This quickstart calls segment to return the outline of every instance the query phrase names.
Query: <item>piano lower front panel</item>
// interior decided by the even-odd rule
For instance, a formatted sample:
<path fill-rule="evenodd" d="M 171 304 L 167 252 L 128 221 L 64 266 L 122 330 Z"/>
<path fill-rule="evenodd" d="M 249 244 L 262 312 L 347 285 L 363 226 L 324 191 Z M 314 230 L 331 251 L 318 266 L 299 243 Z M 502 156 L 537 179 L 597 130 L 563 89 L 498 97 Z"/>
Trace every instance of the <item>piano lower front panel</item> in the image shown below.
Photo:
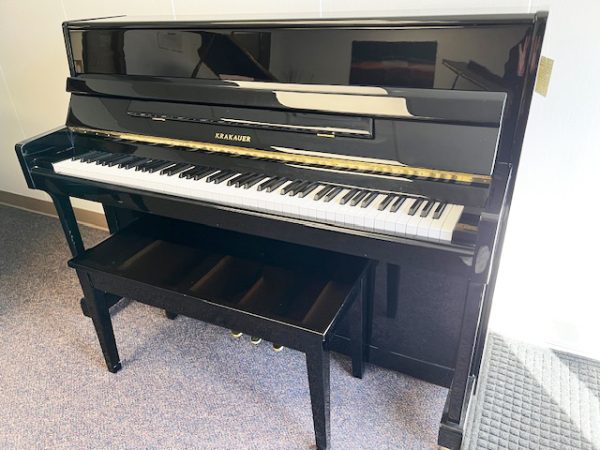
<path fill-rule="evenodd" d="M 392 294 L 388 281 L 389 272 L 384 262 L 379 262 L 376 268 L 374 298 L 370 319 L 370 347 L 368 351 L 369 362 L 387 367 L 442 386 L 449 387 L 452 380 L 468 280 L 461 275 L 444 272 L 443 268 L 447 263 L 439 264 L 435 267 L 426 267 L 412 264 L 410 254 L 397 266 L 398 277 L 393 282 L 395 288 Z M 349 327 L 352 316 L 347 316 L 341 324 L 332 343 L 334 350 L 349 354 Z M 455 264 L 460 266 L 465 264 L 459 256 L 454 256 Z"/>

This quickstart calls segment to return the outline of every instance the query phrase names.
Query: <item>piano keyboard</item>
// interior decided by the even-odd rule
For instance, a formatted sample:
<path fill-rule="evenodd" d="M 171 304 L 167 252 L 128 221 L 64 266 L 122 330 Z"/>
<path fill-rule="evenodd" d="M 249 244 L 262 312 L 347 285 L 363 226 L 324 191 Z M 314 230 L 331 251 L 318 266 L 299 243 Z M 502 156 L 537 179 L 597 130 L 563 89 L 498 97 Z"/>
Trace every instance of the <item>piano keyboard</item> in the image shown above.
<path fill-rule="evenodd" d="M 366 189 L 339 186 L 332 184 L 289 179 L 256 173 L 243 173 L 183 163 L 176 163 L 127 155 L 102 152 L 89 152 L 53 164 L 54 171 L 59 174 L 208 202 L 284 216 L 331 224 L 348 228 L 405 237 L 448 243 L 452 241 L 453 232 L 463 212 L 463 206 L 399 193 L 384 193 Z"/>

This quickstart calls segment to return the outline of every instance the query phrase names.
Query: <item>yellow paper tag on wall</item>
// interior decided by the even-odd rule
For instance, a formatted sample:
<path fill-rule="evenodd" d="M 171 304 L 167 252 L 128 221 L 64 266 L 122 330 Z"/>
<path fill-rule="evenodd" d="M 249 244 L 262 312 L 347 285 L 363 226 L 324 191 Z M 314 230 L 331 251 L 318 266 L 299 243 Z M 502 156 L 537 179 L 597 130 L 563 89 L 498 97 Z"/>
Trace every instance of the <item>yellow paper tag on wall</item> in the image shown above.
<path fill-rule="evenodd" d="M 554 61 L 552 59 L 542 56 L 540 59 L 535 86 L 535 92 L 536 92 L 545 97 L 547 96 L 548 92 L 549 84 L 553 66 Z"/>

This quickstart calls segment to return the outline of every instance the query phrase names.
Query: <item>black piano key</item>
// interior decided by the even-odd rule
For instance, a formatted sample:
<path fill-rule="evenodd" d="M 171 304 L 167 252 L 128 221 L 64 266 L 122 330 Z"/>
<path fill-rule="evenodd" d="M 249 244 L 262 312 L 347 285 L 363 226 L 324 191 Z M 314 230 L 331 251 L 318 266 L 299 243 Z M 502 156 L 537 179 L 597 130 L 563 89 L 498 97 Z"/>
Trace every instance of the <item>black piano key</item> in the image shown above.
<path fill-rule="evenodd" d="M 179 178 L 184 178 L 188 179 L 190 178 L 197 172 L 198 168 L 197 166 L 192 166 L 192 167 L 179 173 Z"/>
<path fill-rule="evenodd" d="M 297 180 L 287 185 L 282 189 L 280 193 L 283 195 L 285 195 L 288 193 L 293 192 L 294 189 L 299 186 L 303 183 L 301 180 Z"/>
<path fill-rule="evenodd" d="M 145 158 L 141 158 L 138 160 L 127 164 L 125 168 L 128 169 L 135 168 L 141 165 L 147 164 L 149 161 L 149 159 Z"/>
<path fill-rule="evenodd" d="M 290 192 L 291 196 L 295 196 L 296 195 L 304 189 L 304 188 L 310 184 L 312 183 L 308 181 L 302 181 L 299 185 L 295 186 Z"/>
<path fill-rule="evenodd" d="M 394 194 L 388 194 L 381 202 L 378 206 L 378 210 L 383 211 L 381 210 L 385 210 L 390 203 L 396 198 L 396 195 Z"/>
<path fill-rule="evenodd" d="M 416 199 L 409 209 L 408 214 L 408 215 L 413 216 L 414 216 L 419 209 L 422 204 L 423 204 L 424 200 L 422 199 Z"/>
<path fill-rule="evenodd" d="M 433 217 L 434 220 L 436 220 L 440 218 L 445 209 L 447 205 L 448 204 L 442 203 L 440 203 L 434 212 Z"/>
<path fill-rule="evenodd" d="M 321 185 L 317 184 L 319 183 L 313 182 L 311 183 L 310 183 L 306 186 L 300 191 L 299 192 L 299 197 L 302 198 L 306 197 L 307 195 L 316 189 Z"/>
<path fill-rule="evenodd" d="M 146 164 L 136 167 L 136 170 L 139 170 L 143 172 L 151 172 L 153 169 L 160 170 L 166 167 L 165 163 L 169 163 L 167 161 L 161 160 L 152 160 L 152 161 Z"/>
<path fill-rule="evenodd" d="M 406 196 L 400 196 L 395 200 L 390 209 L 390 211 L 394 213 L 398 211 L 407 198 Z"/>
<path fill-rule="evenodd" d="M 106 154 L 102 155 L 94 160 L 94 164 L 99 164 L 108 159 L 110 159 L 116 155 L 113 153 L 104 153 Z"/>
<path fill-rule="evenodd" d="M 115 155 L 112 153 L 108 153 L 103 155 L 102 155 L 97 158 L 95 158 L 93 162 L 97 165 L 99 165 L 104 161 L 113 157 Z"/>
<path fill-rule="evenodd" d="M 350 206 L 355 206 L 363 200 L 363 198 L 365 198 L 369 192 L 370 191 L 363 191 L 365 190 L 361 191 L 354 196 L 350 202 Z"/>
<path fill-rule="evenodd" d="M 100 153 L 97 151 L 89 151 L 84 153 L 83 153 L 72 157 L 71 160 L 75 161 L 84 159 L 97 153 Z"/>
<path fill-rule="evenodd" d="M 108 155 L 100 158 L 94 162 L 98 165 L 105 165 L 106 162 L 110 162 L 110 161 L 121 157 L 121 155 L 120 154 L 116 154 L 112 153 Z"/>
<path fill-rule="evenodd" d="M 237 181 L 234 185 L 236 187 L 245 187 L 247 182 L 255 180 L 257 177 L 260 181 L 260 179 L 264 179 L 264 176 L 259 174 L 254 173 L 250 173 L 245 176 Z"/>
<path fill-rule="evenodd" d="M 174 165 L 174 163 L 167 161 L 157 161 L 157 164 L 152 166 L 153 167 L 147 167 L 143 170 L 149 173 L 153 173 L 165 170 L 170 167 Z"/>
<path fill-rule="evenodd" d="M 195 180 L 199 180 L 203 179 L 203 178 L 211 175 L 218 171 L 219 170 L 215 169 L 208 168 L 199 172 L 193 176 L 194 181 Z"/>
<path fill-rule="evenodd" d="M 344 195 L 340 201 L 341 206 L 342 205 L 345 205 L 350 199 L 356 195 L 359 191 L 358 189 L 351 189 L 349 192 Z"/>
<path fill-rule="evenodd" d="M 370 192 L 372 193 L 368 194 L 361 204 L 361 208 L 365 208 L 369 206 L 375 199 L 379 194 L 378 192 Z"/>
<path fill-rule="evenodd" d="M 116 156 L 107 160 L 103 161 L 100 165 L 108 167 L 111 167 L 117 164 L 124 159 L 124 155 L 120 155 Z"/>
<path fill-rule="evenodd" d="M 97 164 L 104 166 L 108 163 L 114 160 L 122 158 L 123 155 L 119 154 L 111 154 L 109 157 L 101 159 L 102 160 L 97 160 L 96 163 Z"/>
<path fill-rule="evenodd" d="M 199 166 L 194 166 L 193 168 L 183 172 L 178 175 L 182 178 L 188 179 L 192 179 L 202 171 L 204 171 L 206 168 Z"/>
<path fill-rule="evenodd" d="M 327 202 L 329 202 L 335 198 L 342 190 L 342 188 L 340 187 L 335 187 L 326 195 L 325 196 L 324 201 Z"/>
<path fill-rule="evenodd" d="M 105 163 L 106 166 L 108 167 L 112 167 L 125 161 L 129 160 L 130 156 L 128 155 L 122 155 L 118 158 L 117 158 Z"/>
<path fill-rule="evenodd" d="M 315 201 L 319 201 L 333 189 L 334 189 L 334 186 L 328 185 L 325 186 L 325 187 L 315 194 L 314 199 Z"/>
<path fill-rule="evenodd" d="M 162 170 L 160 174 L 163 174 L 163 172 L 168 176 L 172 176 L 177 174 L 192 167 L 194 165 L 190 164 L 184 163 L 179 163 Z"/>
<path fill-rule="evenodd" d="M 420 217 L 427 217 L 432 209 L 435 202 L 434 200 L 428 200 L 424 207 L 423 208 L 420 214 Z"/>
<path fill-rule="evenodd" d="M 242 186 L 244 189 L 248 189 L 255 185 L 265 178 L 264 175 L 262 175 L 258 174 L 248 179 L 244 182 Z"/>
<path fill-rule="evenodd" d="M 107 155 L 107 153 L 103 152 L 97 152 L 96 154 L 88 156 L 89 157 L 83 158 L 81 160 L 82 162 L 89 163 L 95 162 L 98 159 L 102 157 Z"/>
<path fill-rule="evenodd" d="M 218 170 L 218 171 L 214 173 L 207 177 L 205 181 L 208 183 L 210 183 L 214 181 L 217 177 L 221 176 L 230 172 L 229 170 Z"/>
<path fill-rule="evenodd" d="M 257 187 L 257 191 L 262 191 L 266 189 L 267 188 L 279 178 L 277 177 L 271 177 L 262 183 Z"/>
<path fill-rule="evenodd" d="M 131 155 L 130 158 L 127 159 L 120 162 L 119 161 L 118 168 L 130 169 L 129 165 L 134 163 L 140 160 L 142 158 L 135 156 Z"/>
<path fill-rule="evenodd" d="M 266 190 L 269 193 L 273 192 L 275 190 L 290 180 L 289 180 L 285 178 L 280 178 L 273 183 L 268 186 Z"/>
<path fill-rule="evenodd" d="M 214 183 L 217 184 L 219 184 L 223 182 L 236 174 L 238 172 L 232 171 L 228 171 L 228 173 L 221 174 L 220 176 L 214 179 Z"/>
<path fill-rule="evenodd" d="M 142 168 L 142 172 L 150 172 L 154 169 L 159 168 L 156 170 L 161 170 L 166 168 L 170 166 L 165 164 L 169 164 L 173 165 L 173 163 L 169 161 L 165 161 L 164 159 L 153 159 L 152 161 L 147 164 L 140 166 Z"/>
<path fill-rule="evenodd" d="M 158 163 L 158 161 L 156 160 L 151 159 L 146 162 L 142 164 L 140 164 L 135 167 L 135 171 L 145 171 L 145 169 L 153 166 L 153 165 Z"/>
<path fill-rule="evenodd" d="M 100 156 L 92 161 L 93 163 L 99 165 L 104 161 L 111 158 L 116 154 L 112 153 L 105 153 L 105 154 Z"/>
<path fill-rule="evenodd" d="M 227 185 L 231 186 L 235 184 L 239 181 L 241 181 L 246 179 L 252 176 L 254 174 L 250 173 L 244 172 L 228 180 Z M 237 184 L 236 187 L 240 187 L 240 184 Z"/>

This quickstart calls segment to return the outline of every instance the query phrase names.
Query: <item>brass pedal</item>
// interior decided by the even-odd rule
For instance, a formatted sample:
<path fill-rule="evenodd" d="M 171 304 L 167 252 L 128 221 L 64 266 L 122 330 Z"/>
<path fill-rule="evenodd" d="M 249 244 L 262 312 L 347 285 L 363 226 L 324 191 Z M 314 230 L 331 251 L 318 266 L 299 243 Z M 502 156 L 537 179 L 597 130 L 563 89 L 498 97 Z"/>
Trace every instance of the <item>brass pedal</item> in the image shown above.
<path fill-rule="evenodd" d="M 231 330 L 231 336 L 236 339 L 239 339 L 243 334 L 242 332 L 234 330 Z"/>
<path fill-rule="evenodd" d="M 280 352 L 285 348 L 281 345 L 277 344 L 273 344 L 273 351 L 278 352 Z"/>
<path fill-rule="evenodd" d="M 257 345 L 261 343 L 262 339 L 262 338 L 254 336 L 252 336 L 250 340 L 250 341 L 253 345 Z"/>

